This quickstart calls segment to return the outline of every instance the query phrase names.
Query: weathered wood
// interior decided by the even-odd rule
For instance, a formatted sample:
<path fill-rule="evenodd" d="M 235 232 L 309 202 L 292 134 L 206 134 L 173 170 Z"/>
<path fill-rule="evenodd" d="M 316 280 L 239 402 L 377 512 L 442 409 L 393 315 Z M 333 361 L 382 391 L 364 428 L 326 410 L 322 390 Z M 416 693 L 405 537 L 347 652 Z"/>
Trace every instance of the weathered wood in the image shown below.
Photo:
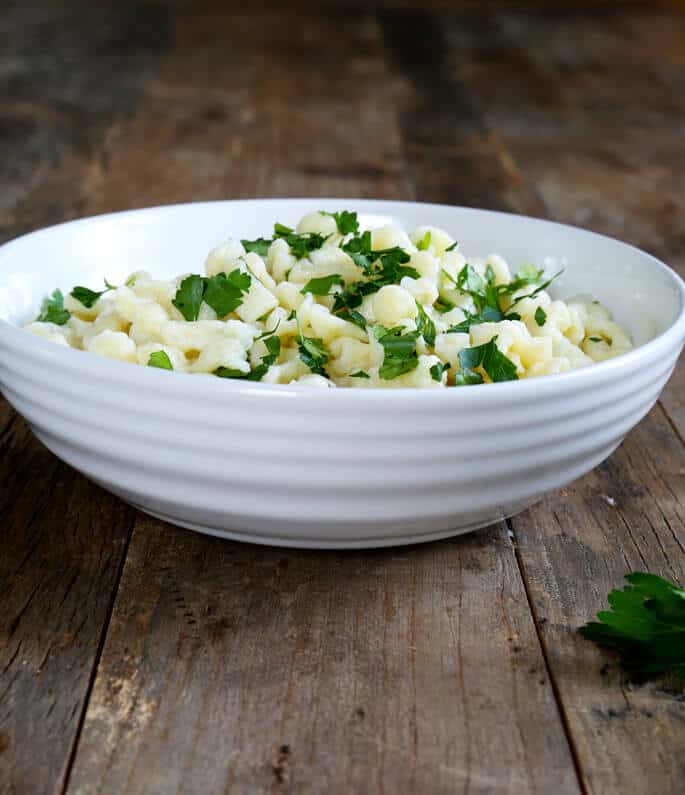
<path fill-rule="evenodd" d="M 68 790 L 74 793 L 115 792 L 368 792 L 415 793 L 578 791 L 576 776 L 557 713 L 511 545 L 503 527 L 442 544 L 386 551 L 339 554 L 263 549 L 206 539 L 147 519 L 137 523 Z"/>
<path fill-rule="evenodd" d="M 501 526 L 488 534 L 416 550 L 338 555 L 253 549 L 196 537 L 144 519 L 137 525 L 69 785 L 69 792 L 222 790 L 242 792 L 281 791 L 490 792 L 493 788 L 513 791 L 578 790 L 577 779 L 510 544 Z M 401 139 L 379 29 L 370 15 L 341 11 L 317 19 L 303 14 L 293 26 L 288 15 L 273 11 L 261 16 L 223 11 L 179 18 L 176 35 L 179 52 L 168 59 L 122 139 L 136 142 L 110 152 L 116 179 L 96 200 L 105 206 L 163 189 L 149 182 L 155 159 L 190 152 L 187 170 L 177 169 L 164 185 L 165 197 L 183 198 L 202 177 L 199 162 L 225 175 L 209 189 L 220 192 L 222 184 L 241 195 L 261 193 L 407 196 Z M 227 112 L 214 132 L 206 128 L 207 96 L 224 108 L 243 107 L 243 120 Z M 243 88 L 227 90 L 223 77 L 237 63 L 242 64 Z M 327 41 L 314 71 L 306 54 L 311 42 Z M 246 36 L 226 49 L 224 31 L 239 26 Z M 171 106 L 167 128 L 157 131 L 161 98 Z M 349 71 L 338 68 L 344 57 L 353 59 Z M 153 147 L 140 152 L 140 142 L 151 137 Z"/>
<path fill-rule="evenodd" d="M 89 690 L 93 668 L 119 576 L 134 512 L 58 461 L 35 440 L 24 423 L 0 401 L 0 513 L 2 519 L 2 554 L 0 560 L 0 789 L 4 793 L 59 792 Z"/>
<path fill-rule="evenodd" d="M 590 792 L 681 792 L 685 778 L 685 702 L 680 685 L 663 679 L 647 684 L 631 684 L 620 671 L 615 658 L 582 638 L 575 630 L 605 607 L 608 587 L 621 587 L 623 575 L 631 570 L 650 571 L 681 583 L 685 582 L 685 463 L 682 446 L 660 409 L 655 409 L 607 462 L 579 482 L 546 500 L 543 506 L 511 520 L 526 581 L 537 613 L 539 628 Z"/>

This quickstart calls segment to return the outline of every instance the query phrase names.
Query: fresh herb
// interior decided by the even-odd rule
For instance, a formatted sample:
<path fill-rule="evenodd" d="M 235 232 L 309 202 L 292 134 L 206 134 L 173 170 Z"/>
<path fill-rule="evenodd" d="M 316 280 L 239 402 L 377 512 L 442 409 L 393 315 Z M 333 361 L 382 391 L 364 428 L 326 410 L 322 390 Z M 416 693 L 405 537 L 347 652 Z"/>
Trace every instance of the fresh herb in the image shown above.
<path fill-rule="evenodd" d="M 46 322 L 58 325 L 65 325 L 71 317 L 70 312 L 64 308 L 64 296 L 60 289 L 55 289 L 52 294 L 44 299 L 41 306 L 41 312 L 37 318 L 37 322 Z"/>
<path fill-rule="evenodd" d="M 191 275 L 183 279 L 177 291 L 172 303 L 187 321 L 193 321 L 197 320 L 204 295 L 206 283 L 205 278 L 199 275 Z"/>
<path fill-rule="evenodd" d="M 538 307 L 535 312 L 534 318 L 538 326 L 541 327 L 545 325 L 547 319 L 547 315 L 542 307 Z"/>
<path fill-rule="evenodd" d="M 635 572 L 624 576 L 629 584 L 622 590 L 612 590 L 607 597 L 611 610 L 598 612 L 597 621 L 588 623 L 579 629 L 584 638 L 614 649 L 619 652 L 623 666 L 632 673 L 641 676 L 655 675 L 672 671 L 679 677 L 685 679 L 685 590 L 654 574 Z"/>
<path fill-rule="evenodd" d="M 298 350 L 301 359 L 312 372 L 318 374 L 328 377 L 325 366 L 328 362 L 330 355 L 323 342 L 320 338 L 309 338 L 304 336 L 298 322 Z"/>
<path fill-rule="evenodd" d="M 230 378 L 254 381 L 260 381 L 269 369 L 277 360 L 281 350 L 281 340 L 275 333 L 275 328 L 269 337 L 264 338 L 264 342 L 268 352 L 268 354 L 262 357 L 260 364 L 248 373 L 230 368 L 222 367 L 216 369 L 213 374 L 222 378 Z"/>
<path fill-rule="evenodd" d="M 307 233 L 299 234 L 295 233 L 293 229 L 277 222 L 274 227 L 274 236 L 285 240 L 290 248 L 292 255 L 298 260 L 303 258 L 313 251 L 321 248 L 325 242 L 326 237 L 319 233 Z"/>
<path fill-rule="evenodd" d="M 357 234 L 359 229 L 359 225 L 357 213 L 345 210 L 331 213 L 320 210 L 320 214 L 325 216 L 334 218 L 338 232 L 342 235 L 353 234 Z"/>
<path fill-rule="evenodd" d="M 167 353 L 162 350 L 151 352 L 148 362 L 148 366 L 163 369 L 170 370 L 174 369 L 171 361 Z"/>
<path fill-rule="evenodd" d="M 430 367 L 430 372 L 432 379 L 437 382 L 441 382 L 443 374 L 450 369 L 450 364 L 440 362 Z"/>
<path fill-rule="evenodd" d="M 344 286 L 344 281 L 341 275 L 337 274 L 332 274 L 326 276 L 310 279 L 300 292 L 304 295 L 308 293 L 320 296 L 328 295 L 333 284 Z"/>
<path fill-rule="evenodd" d="M 133 273 L 127 278 L 125 282 L 125 286 L 129 287 L 133 287 L 135 285 L 137 278 L 138 273 Z"/>
<path fill-rule="evenodd" d="M 363 315 L 355 310 L 345 308 L 335 314 L 340 318 L 354 324 L 363 330 L 366 330 L 367 326 L 367 322 Z"/>
<path fill-rule="evenodd" d="M 445 253 L 451 252 L 457 248 L 459 244 L 458 241 L 455 241 L 445 249 Z"/>
<path fill-rule="evenodd" d="M 522 265 L 515 275 L 513 280 L 506 284 L 498 287 L 499 293 L 505 295 L 511 295 L 519 290 L 531 285 L 539 283 L 544 275 L 544 269 L 538 269 L 532 264 Z"/>
<path fill-rule="evenodd" d="M 359 371 L 350 374 L 350 377 L 367 379 L 371 379 L 370 378 L 369 374 L 364 371 Z"/>
<path fill-rule="evenodd" d="M 487 374 L 492 382 L 518 380 L 515 364 L 502 353 L 496 345 L 497 335 L 487 343 L 460 351 L 458 355 L 460 365 L 466 377 L 472 374 L 479 367 Z"/>
<path fill-rule="evenodd" d="M 433 305 L 435 309 L 439 312 L 443 314 L 455 308 L 456 306 L 454 303 L 443 297 L 440 295 Z"/>
<path fill-rule="evenodd" d="M 218 317 L 222 318 L 234 311 L 242 304 L 244 294 L 249 291 L 252 279 L 249 273 L 242 272 L 239 268 L 228 273 L 219 273 L 206 279 L 203 299 L 216 313 Z"/>
<path fill-rule="evenodd" d="M 261 237 L 254 240 L 240 240 L 247 253 L 248 252 L 253 252 L 262 257 L 266 257 L 270 246 L 273 241 Z"/>
<path fill-rule="evenodd" d="M 92 308 L 102 295 L 116 287 L 110 284 L 105 279 L 105 290 L 101 291 L 94 291 L 82 286 L 78 286 L 74 287 L 70 294 L 73 298 L 81 303 L 85 308 Z"/>
<path fill-rule="evenodd" d="M 425 343 L 432 348 L 435 344 L 436 336 L 436 329 L 435 325 L 425 311 L 424 307 L 416 300 L 417 311 L 418 310 L 416 325 L 419 335 L 423 336 Z"/>
<path fill-rule="evenodd" d="M 289 321 L 296 320 L 297 316 L 296 311 L 295 309 L 292 309 L 289 314 L 286 320 Z"/>
<path fill-rule="evenodd" d="M 552 283 L 556 279 L 565 271 L 562 269 L 549 279 L 540 285 L 534 290 L 530 293 L 522 296 L 516 299 L 509 307 L 508 311 L 510 311 L 514 306 L 525 298 L 533 298 L 543 291 L 547 289 Z"/>
<path fill-rule="evenodd" d="M 591 341 L 597 343 L 605 341 L 602 338 L 594 336 L 592 336 L 588 338 L 590 342 Z"/>
<path fill-rule="evenodd" d="M 428 230 L 420 241 L 417 242 L 416 246 L 419 251 L 423 251 L 427 250 L 430 246 L 431 242 L 431 232 L 432 231 Z"/>
<path fill-rule="evenodd" d="M 455 386 L 464 386 L 480 384 L 484 382 L 482 375 L 479 372 L 470 370 L 466 370 L 459 372 L 455 375 Z"/>
<path fill-rule="evenodd" d="M 473 314 L 465 312 L 466 318 L 459 323 L 448 328 L 445 333 L 469 333 L 471 326 L 488 322 L 498 322 L 504 319 L 520 319 L 520 316 L 511 315 L 506 317 L 498 310 L 486 306 L 480 314 Z"/>
<path fill-rule="evenodd" d="M 403 329 L 399 327 L 389 329 L 383 326 L 377 325 L 373 328 L 374 335 L 384 349 L 384 358 L 383 363 L 379 370 L 379 377 L 384 380 L 390 380 L 414 370 L 418 364 L 418 358 L 416 350 L 416 342 L 419 335 L 419 331 L 414 331 L 403 334 Z"/>

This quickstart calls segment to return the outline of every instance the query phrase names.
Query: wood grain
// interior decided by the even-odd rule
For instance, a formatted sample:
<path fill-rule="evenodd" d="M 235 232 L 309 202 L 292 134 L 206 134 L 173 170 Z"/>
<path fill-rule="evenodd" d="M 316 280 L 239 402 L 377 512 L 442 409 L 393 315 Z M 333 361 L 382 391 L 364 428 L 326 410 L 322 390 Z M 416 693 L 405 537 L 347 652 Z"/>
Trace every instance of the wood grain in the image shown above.
<path fill-rule="evenodd" d="M 207 539 L 147 519 L 137 523 L 68 791 L 80 794 L 102 792 L 362 792 L 417 793 L 578 791 L 576 776 L 556 710 L 510 541 L 503 527 L 443 544 L 386 551 L 337 554 L 264 549 Z"/>
<path fill-rule="evenodd" d="M 24 422 L 1 401 L 0 406 L 0 514 L 2 518 L 3 551 L 0 560 L 0 791 L 6 793 L 59 792 L 88 693 L 92 671 L 118 579 L 132 522 L 133 511 L 55 459 L 34 439 Z"/>

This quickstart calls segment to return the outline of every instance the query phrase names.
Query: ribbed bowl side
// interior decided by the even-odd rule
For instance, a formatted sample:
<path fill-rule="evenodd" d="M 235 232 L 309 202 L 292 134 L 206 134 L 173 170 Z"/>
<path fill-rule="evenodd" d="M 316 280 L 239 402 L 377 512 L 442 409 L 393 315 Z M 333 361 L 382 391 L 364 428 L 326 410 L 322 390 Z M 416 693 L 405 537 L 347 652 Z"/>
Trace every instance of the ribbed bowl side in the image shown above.
<path fill-rule="evenodd" d="M 497 387 L 423 393 L 373 395 L 371 400 L 313 390 L 294 399 L 283 390 L 236 389 L 202 378 L 141 371 L 136 389 L 129 381 L 97 369 L 85 373 L 77 353 L 74 369 L 51 367 L 43 346 L 17 350 L 0 339 L 0 383 L 7 397 L 28 420 L 47 446 L 76 468 L 142 507 L 182 521 L 221 530 L 275 534 L 294 541 L 325 537 L 340 544 L 390 533 L 435 531 L 468 526 L 501 516 L 586 472 L 607 456 L 655 402 L 680 353 L 679 343 L 655 354 L 653 361 L 607 373 L 600 366 L 589 379 L 538 379 L 524 393 L 504 395 Z M 182 380 L 183 389 L 168 389 Z"/>

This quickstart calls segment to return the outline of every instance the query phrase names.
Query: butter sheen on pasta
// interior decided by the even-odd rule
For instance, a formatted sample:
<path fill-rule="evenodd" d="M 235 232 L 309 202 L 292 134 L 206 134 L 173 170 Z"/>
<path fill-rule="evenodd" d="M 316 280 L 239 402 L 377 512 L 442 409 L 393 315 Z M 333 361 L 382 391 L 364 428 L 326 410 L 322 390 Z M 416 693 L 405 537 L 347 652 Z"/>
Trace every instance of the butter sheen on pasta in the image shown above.
<path fill-rule="evenodd" d="M 106 292 L 89 308 L 69 294 L 63 300 L 70 317 L 64 324 L 36 321 L 25 326 L 28 331 L 56 343 L 114 359 L 148 366 L 152 353 L 163 351 L 176 372 L 210 375 L 229 372 L 234 377 L 247 377 L 269 359 L 268 336 L 277 336 L 281 344 L 274 361 L 263 367 L 262 383 L 299 384 L 313 387 L 388 388 L 443 388 L 453 385 L 461 372 L 460 352 L 492 342 L 514 366 L 519 379 L 560 373 L 612 358 L 633 348 L 628 333 L 613 321 L 606 307 L 585 297 L 556 300 L 533 283 L 502 297 L 503 310 L 512 306 L 520 319 L 477 322 L 466 331 L 450 331 L 478 311 L 471 296 L 457 288 L 458 276 L 467 263 L 481 276 L 497 286 L 510 284 L 516 273 L 501 256 L 466 257 L 444 230 L 423 225 L 409 234 L 394 225 L 371 230 L 372 249 L 377 252 L 399 246 L 410 257 L 407 266 L 415 272 L 364 296 L 355 310 L 366 323 L 353 322 L 334 310 L 335 295 L 366 278 L 354 260 L 340 247 L 353 236 L 339 233 L 335 218 L 315 211 L 300 220 L 296 234 L 319 234 L 327 238 L 321 247 L 296 260 L 286 239 L 275 238 L 263 256 L 231 238 L 208 253 L 204 268 L 206 277 L 237 270 L 251 274 L 250 286 L 238 308 L 221 319 L 207 303 L 201 303 L 197 320 L 186 320 L 173 302 L 184 276 L 168 281 L 158 280 L 144 270 L 131 275 L 124 285 Z M 418 331 L 419 304 L 436 331 L 431 341 L 417 334 L 412 369 L 389 379 L 379 375 L 387 352 L 373 328 L 381 326 L 407 336 Z M 328 357 L 320 372 L 312 372 L 301 352 L 302 338 L 317 340 Z M 312 279 L 338 275 L 343 284 L 333 284 L 327 295 L 315 295 L 303 289 Z M 485 383 L 491 380 L 486 370 L 478 368 Z"/>

